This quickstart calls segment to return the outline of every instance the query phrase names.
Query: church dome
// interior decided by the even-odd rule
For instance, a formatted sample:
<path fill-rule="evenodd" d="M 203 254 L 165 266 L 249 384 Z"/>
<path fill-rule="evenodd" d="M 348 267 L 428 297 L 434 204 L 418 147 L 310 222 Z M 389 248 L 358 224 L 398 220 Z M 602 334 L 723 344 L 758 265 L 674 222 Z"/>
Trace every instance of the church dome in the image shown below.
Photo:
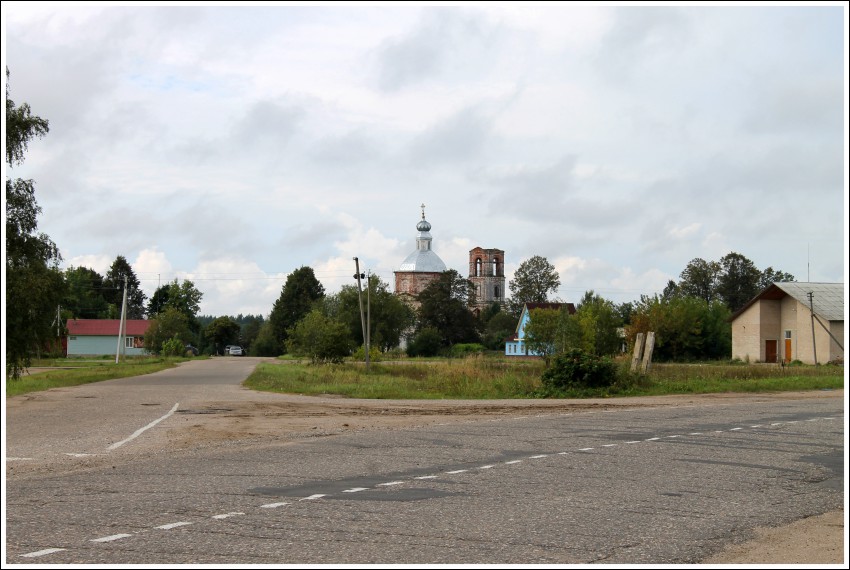
<path fill-rule="evenodd" d="M 417 223 L 416 227 L 419 232 L 417 239 L 417 249 L 406 258 L 402 263 L 398 271 L 407 272 L 428 272 L 437 273 L 445 271 L 447 269 L 445 264 L 435 252 L 431 249 L 432 238 L 429 232 L 432 226 L 425 218 L 424 209 L 424 203 L 422 206 L 422 219 Z"/>

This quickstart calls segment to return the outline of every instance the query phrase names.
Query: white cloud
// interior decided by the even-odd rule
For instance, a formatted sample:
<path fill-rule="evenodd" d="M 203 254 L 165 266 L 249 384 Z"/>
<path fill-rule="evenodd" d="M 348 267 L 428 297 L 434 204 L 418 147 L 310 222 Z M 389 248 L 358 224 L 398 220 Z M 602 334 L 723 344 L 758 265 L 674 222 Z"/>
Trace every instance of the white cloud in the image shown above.
<path fill-rule="evenodd" d="M 118 254 L 134 260 L 147 288 L 160 273 L 163 280 L 195 275 L 204 294 L 203 311 L 215 314 L 268 313 L 290 271 L 310 265 L 329 292 L 352 280 L 354 257 L 392 284 L 393 270 L 413 250 L 419 203 L 427 203 L 436 252 L 452 268 L 466 276 L 468 250 L 478 245 L 505 249 L 508 280 L 520 262 L 538 254 L 556 260 L 570 300 L 590 289 L 626 300 L 661 291 L 693 258 L 718 259 L 734 249 L 758 265 L 803 274 L 806 256 L 776 244 L 813 243 L 813 278 L 840 282 L 846 270 L 846 109 L 846 41 L 841 6 L 575 6 L 568 4 L 429 6 L 65 6 L 61 4 L 6 3 L 3 20 L 12 99 L 50 121 L 50 133 L 29 145 L 26 162 L 10 174 L 34 180 L 41 213 L 39 228 L 56 242 L 69 265 L 85 265 L 104 273 Z"/>

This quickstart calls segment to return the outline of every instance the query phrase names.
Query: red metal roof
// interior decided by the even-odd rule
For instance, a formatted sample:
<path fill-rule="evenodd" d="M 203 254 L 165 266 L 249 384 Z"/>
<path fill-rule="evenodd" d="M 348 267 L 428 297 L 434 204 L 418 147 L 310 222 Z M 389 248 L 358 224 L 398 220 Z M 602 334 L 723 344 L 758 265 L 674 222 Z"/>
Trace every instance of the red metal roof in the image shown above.
<path fill-rule="evenodd" d="M 118 336 L 120 320 L 116 319 L 69 319 L 66 323 L 69 335 L 82 336 Z M 140 336 L 144 335 L 152 321 L 137 319 L 128 319 L 125 323 L 125 334 L 129 336 Z"/>

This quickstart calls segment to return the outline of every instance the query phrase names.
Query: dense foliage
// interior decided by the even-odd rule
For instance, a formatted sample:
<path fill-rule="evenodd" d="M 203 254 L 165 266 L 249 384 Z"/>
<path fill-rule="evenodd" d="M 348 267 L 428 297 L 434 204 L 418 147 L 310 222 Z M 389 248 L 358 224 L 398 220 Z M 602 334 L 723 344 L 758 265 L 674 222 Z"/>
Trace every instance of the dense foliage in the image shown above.
<path fill-rule="evenodd" d="M 61 257 L 58 247 L 46 234 L 38 233 L 37 218 L 41 211 L 36 201 L 33 181 L 6 178 L 6 246 L 5 269 L 6 286 L 5 293 L 5 349 L 7 376 L 16 379 L 30 366 L 32 355 L 55 349 L 61 329 L 56 321 L 58 308 L 65 294 L 66 284 L 58 267 Z M 17 106 L 10 97 L 9 72 L 7 68 L 6 99 L 6 162 L 9 169 L 24 162 L 25 153 L 31 140 L 46 135 L 49 129 L 48 121 L 32 114 L 28 103 Z"/>
<path fill-rule="evenodd" d="M 508 286 L 511 292 L 510 310 L 518 317 L 525 303 L 535 303 L 548 302 L 550 293 L 555 293 L 560 285 L 559 275 L 554 266 L 544 257 L 536 255 L 520 264 Z"/>
<path fill-rule="evenodd" d="M 541 379 L 545 391 L 553 395 L 565 391 L 585 388 L 596 389 L 613 386 L 617 380 L 618 372 L 617 366 L 609 357 L 600 357 L 583 351 L 579 349 L 571 349 L 557 355 L 553 360 L 552 365 L 543 372 Z"/>

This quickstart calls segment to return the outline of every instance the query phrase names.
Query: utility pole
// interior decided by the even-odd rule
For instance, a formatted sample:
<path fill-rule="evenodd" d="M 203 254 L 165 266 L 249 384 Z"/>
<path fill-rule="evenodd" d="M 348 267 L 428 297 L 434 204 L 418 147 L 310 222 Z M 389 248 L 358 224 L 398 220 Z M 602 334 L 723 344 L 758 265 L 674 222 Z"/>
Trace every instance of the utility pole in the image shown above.
<path fill-rule="evenodd" d="M 818 364 L 816 349 L 816 343 L 814 323 L 813 300 L 813 292 L 809 292 L 807 295 L 810 302 L 810 307 L 811 321 L 813 350 L 814 362 L 817 367 Z"/>
<path fill-rule="evenodd" d="M 124 352 L 122 349 L 122 340 L 125 330 L 126 309 L 127 303 L 127 277 L 125 274 L 124 279 L 124 285 L 121 314 L 119 322 L 118 341 L 116 352 L 116 358 L 115 363 L 118 364 L 119 360 L 119 354 Z"/>
<path fill-rule="evenodd" d="M 359 267 L 359 261 L 357 257 L 353 257 L 356 265 L 356 272 L 354 277 L 357 281 L 358 287 L 358 295 L 361 323 L 362 334 L 365 348 L 365 364 L 368 371 L 369 365 L 369 354 L 367 340 L 367 334 L 366 325 L 364 317 L 362 298 L 362 292 L 361 279 L 365 278 L 365 274 L 361 274 Z"/>
<path fill-rule="evenodd" d="M 366 323 L 366 336 L 365 340 L 366 346 L 366 368 L 369 369 L 370 355 L 370 338 L 371 334 L 370 317 L 370 302 L 371 280 L 371 275 L 369 270 L 367 273 L 367 300 Z"/>

